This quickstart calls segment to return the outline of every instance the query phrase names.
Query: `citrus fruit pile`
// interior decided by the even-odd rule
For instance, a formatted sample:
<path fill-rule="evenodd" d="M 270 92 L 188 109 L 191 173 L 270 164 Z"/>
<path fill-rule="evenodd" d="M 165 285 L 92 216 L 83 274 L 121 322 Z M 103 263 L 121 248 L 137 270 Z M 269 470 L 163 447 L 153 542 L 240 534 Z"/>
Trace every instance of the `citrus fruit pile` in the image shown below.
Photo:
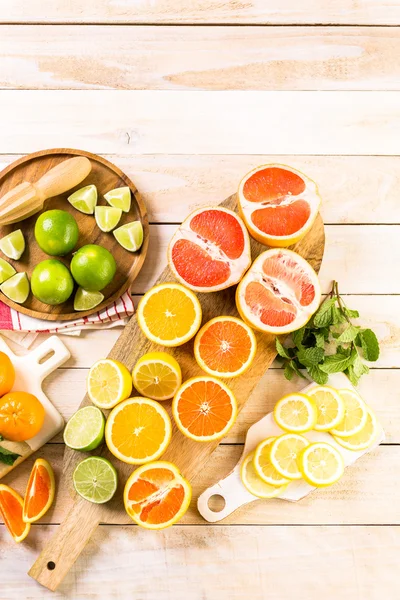
<path fill-rule="evenodd" d="M 330 433 L 337 444 L 349 450 L 357 452 L 368 448 L 377 437 L 378 427 L 374 414 L 354 390 L 348 389 L 337 390 L 329 386 L 314 386 L 305 393 L 295 393 L 284 396 L 274 407 L 274 421 L 284 431 L 282 435 L 265 439 L 244 459 L 241 469 L 242 482 L 250 493 L 261 498 L 272 498 L 280 495 L 292 481 L 303 479 L 313 487 L 325 487 L 333 484 L 341 477 L 344 471 L 343 457 L 337 446 L 324 441 L 312 442 L 304 434 L 312 430 Z"/>

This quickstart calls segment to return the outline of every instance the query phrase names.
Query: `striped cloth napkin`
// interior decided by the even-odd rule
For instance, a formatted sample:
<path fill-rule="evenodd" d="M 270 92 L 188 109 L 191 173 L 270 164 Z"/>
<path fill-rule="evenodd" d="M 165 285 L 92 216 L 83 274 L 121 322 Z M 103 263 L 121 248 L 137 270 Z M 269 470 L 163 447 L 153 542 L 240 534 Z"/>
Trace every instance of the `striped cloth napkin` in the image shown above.
<path fill-rule="evenodd" d="M 129 289 L 115 302 L 101 311 L 95 313 L 88 317 L 84 317 L 69 321 L 49 321 L 33 318 L 18 312 L 0 301 L 0 329 L 3 335 L 28 349 L 39 333 L 63 334 L 68 335 L 79 336 L 82 330 L 93 329 L 106 329 L 118 326 L 122 326 L 126 324 L 129 318 L 135 311 Z"/>

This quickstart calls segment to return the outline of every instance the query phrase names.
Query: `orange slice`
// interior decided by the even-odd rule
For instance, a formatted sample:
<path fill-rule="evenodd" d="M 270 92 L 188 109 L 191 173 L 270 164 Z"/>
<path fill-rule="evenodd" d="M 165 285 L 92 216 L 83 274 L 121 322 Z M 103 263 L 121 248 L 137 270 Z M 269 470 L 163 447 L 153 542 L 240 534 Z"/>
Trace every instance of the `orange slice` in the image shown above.
<path fill-rule="evenodd" d="M 238 192 L 239 207 L 240 213 L 251 235 L 260 243 L 275 247 L 287 247 L 299 241 L 310 229 L 318 213 L 321 201 L 316 183 L 299 171 L 285 165 L 275 164 L 259 166 L 247 174 L 241 181 Z"/>
<path fill-rule="evenodd" d="M 23 499 L 18 493 L 8 486 L 4 484 L 0 484 L 0 512 L 7 528 L 14 540 L 18 543 L 24 540 L 29 533 L 31 525 L 23 521 Z"/>
<path fill-rule="evenodd" d="M 172 405 L 173 416 L 180 431 L 186 436 L 196 441 L 206 442 L 222 438 L 230 429 L 236 420 L 237 412 L 237 403 L 232 391 L 221 381 L 212 377 L 202 376 L 189 379 L 180 388 L 174 398 Z"/>
<path fill-rule="evenodd" d="M 53 469 L 49 463 L 44 459 L 39 458 L 35 460 L 28 482 L 23 505 L 23 521 L 26 523 L 31 523 L 36 521 L 42 517 L 49 509 L 54 499 L 55 491 L 55 482 Z"/>
<path fill-rule="evenodd" d="M 126 483 L 124 491 L 124 504 L 127 512 L 134 522 L 147 529 L 159 530 L 170 526 L 177 522 L 186 512 L 190 504 L 192 493 L 190 484 L 180 473 L 177 467 L 172 463 L 164 461 L 157 461 L 140 467 L 133 472 Z"/>
<path fill-rule="evenodd" d="M 117 405 L 110 413 L 105 426 L 105 437 L 107 445 L 112 454 L 124 462 L 131 464 L 144 464 L 159 458 L 167 448 L 171 438 L 172 428 L 170 419 L 166 410 L 156 401 L 140 397 L 135 397 L 126 400 Z"/>

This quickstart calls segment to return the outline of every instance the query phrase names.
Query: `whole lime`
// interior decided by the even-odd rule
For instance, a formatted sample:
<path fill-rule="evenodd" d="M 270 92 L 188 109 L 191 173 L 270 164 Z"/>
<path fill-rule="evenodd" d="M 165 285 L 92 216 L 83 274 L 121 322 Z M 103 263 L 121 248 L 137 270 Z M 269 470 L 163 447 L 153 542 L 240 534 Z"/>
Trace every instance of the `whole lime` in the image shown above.
<path fill-rule="evenodd" d="M 31 289 L 34 296 L 42 302 L 51 305 L 57 305 L 66 301 L 70 296 L 74 287 L 73 279 L 69 270 L 61 261 L 54 259 L 49 259 L 39 263 L 34 269 L 31 276 Z"/>
<path fill-rule="evenodd" d="M 112 281 L 116 271 L 116 264 L 112 255 L 108 250 L 101 246 L 93 244 L 89 244 L 79 249 L 73 256 L 70 267 L 73 276 L 76 282 L 83 288 L 88 291 L 100 291 Z"/>
<path fill-rule="evenodd" d="M 71 252 L 76 245 L 79 235 L 79 230 L 75 219 L 71 214 L 63 210 L 55 209 L 46 211 L 39 216 L 36 222 L 34 232 L 37 243 L 43 251 L 52 256 L 63 256 Z"/>

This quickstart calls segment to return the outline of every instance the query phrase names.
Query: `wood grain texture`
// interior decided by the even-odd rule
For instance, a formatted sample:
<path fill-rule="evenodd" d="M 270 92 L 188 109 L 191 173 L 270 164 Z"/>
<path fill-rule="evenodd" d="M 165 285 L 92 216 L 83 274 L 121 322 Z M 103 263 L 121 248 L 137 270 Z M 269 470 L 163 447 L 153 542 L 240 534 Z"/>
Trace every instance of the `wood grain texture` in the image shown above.
<path fill-rule="evenodd" d="M 83 4 L 78 0 L 32 0 L 27 4 L 22 0 L 14 0 L 10 2 L 4 1 L 0 15 L 1 22 L 34 23 L 40 22 L 47 23 L 180 23 L 201 24 L 205 23 L 278 24 L 347 24 L 398 25 L 400 21 L 400 10 L 397 2 L 389 0 L 359 0 L 350 2 L 346 0 L 330 0 L 329 4 L 322 0 L 305 0 L 300 4 L 295 0 L 268 1 L 264 0 L 250 0 L 244 3 L 233 0 L 192 0 L 188 3 L 183 0 L 112 0 L 89 0 Z"/>
<path fill-rule="evenodd" d="M 82 151 L 66 149 L 56 149 L 38 152 L 20 159 L 6 168 L 0 175 L 0 198 L 12 190 L 25 181 L 34 183 L 56 166 L 61 164 L 67 159 L 79 155 L 89 158 L 93 169 L 84 180 L 66 193 L 55 196 L 46 201 L 42 210 L 34 215 L 15 224 L 0 227 L 0 238 L 17 229 L 21 229 L 26 241 L 26 248 L 21 258 L 17 261 L 10 260 L 17 271 L 26 272 L 30 280 L 33 270 L 39 262 L 50 258 L 37 244 L 34 233 L 35 224 L 39 214 L 49 209 L 61 209 L 68 212 L 77 220 L 79 231 L 77 249 L 87 244 L 96 244 L 109 250 L 115 260 L 117 269 L 113 279 L 103 291 L 104 301 L 92 310 L 77 312 L 73 310 L 74 294 L 64 303 L 52 306 L 43 303 L 31 294 L 23 305 L 17 304 L 5 296 L 1 296 L 2 301 L 12 308 L 29 316 L 46 320 L 66 320 L 87 316 L 105 308 L 110 305 L 124 293 L 135 279 L 143 264 L 147 252 L 149 237 L 146 208 L 135 185 L 122 171 L 101 157 Z M 144 231 L 144 240 L 139 252 L 132 253 L 122 248 L 111 233 L 103 233 L 97 225 L 93 215 L 86 215 L 73 208 L 67 200 L 68 195 L 76 190 L 90 184 L 96 185 L 99 195 L 99 203 L 107 204 L 101 196 L 115 188 L 127 186 L 131 189 L 132 201 L 130 212 L 122 215 L 120 225 L 135 220 L 141 220 Z M 69 268 L 71 258 L 70 254 L 65 257 L 56 257 Z"/>
<path fill-rule="evenodd" d="M 81 148 L 101 154 L 208 154 L 298 154 L 397 155 L 400 124 L 400 92 L 346 92 L 274 91 L 248 92 L 226 91 L 222 92 L 147 90 L 142 91 L 110 90 L 49 90 L 19 91 L 3 90 L 0 96 L 0 153 L 22 153 L 36 151 L 39 147 L 64 147 Z"/>
<path fill-rule="evenodd" d="M 123 26 L 33 26 L 0 27 L 0 87 L 7 89 L 102 89 L 229 90 L 400 90 L 400 64 L 397 58 L 400 52 L 400 31 L 390 27 L 365 28 L 359 27 L 244 27 L 148 26 L 141 27 Z"/>

